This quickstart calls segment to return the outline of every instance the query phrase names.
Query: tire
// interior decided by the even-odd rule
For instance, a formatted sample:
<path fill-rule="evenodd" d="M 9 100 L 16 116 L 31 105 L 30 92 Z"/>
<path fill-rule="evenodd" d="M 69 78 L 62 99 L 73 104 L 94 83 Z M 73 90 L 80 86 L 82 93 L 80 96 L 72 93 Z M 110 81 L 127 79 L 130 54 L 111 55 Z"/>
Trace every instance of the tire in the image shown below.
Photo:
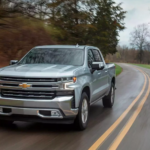
<path fill-rule="evenodd" d="M 86 92 L 82 93 L 79 107 L 79 111 L 77 116 L 75 120 L 75 125 L 78 130 L 82 131 L 86 129 L 87 127 L 89 115 L 89 99 L 86 93 L 84 93 Z"/>
<path fill-rule="evenodd" d="M 108 95 L 104 97 L 102 101 L 103 101 L 103 106 L 107 108 L 112 108 L 113 104 L 114 104 L 115 96 L 115 87 L 114 83 L 111 83 L 111 86 L 110 91 Z"/>

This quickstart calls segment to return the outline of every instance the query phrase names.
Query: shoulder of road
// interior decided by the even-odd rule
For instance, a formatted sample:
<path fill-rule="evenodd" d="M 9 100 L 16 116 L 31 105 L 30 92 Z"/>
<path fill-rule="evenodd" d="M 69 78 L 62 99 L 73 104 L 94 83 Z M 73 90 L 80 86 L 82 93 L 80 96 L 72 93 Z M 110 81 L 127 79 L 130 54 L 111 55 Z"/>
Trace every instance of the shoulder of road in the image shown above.
<path fill-rule="evenodd" d="M 145 68 L 150 69 L 150 65 L 146 64 L 131 64 L 134 65 Z"/>
<path fill-rule="evenodd" d="M 121 75 L 122 70 L 123 71 L 122 67 L 116 64 L 115 63 L 116 69 L 116 75 L 117 77 L 120 73 Z"/>

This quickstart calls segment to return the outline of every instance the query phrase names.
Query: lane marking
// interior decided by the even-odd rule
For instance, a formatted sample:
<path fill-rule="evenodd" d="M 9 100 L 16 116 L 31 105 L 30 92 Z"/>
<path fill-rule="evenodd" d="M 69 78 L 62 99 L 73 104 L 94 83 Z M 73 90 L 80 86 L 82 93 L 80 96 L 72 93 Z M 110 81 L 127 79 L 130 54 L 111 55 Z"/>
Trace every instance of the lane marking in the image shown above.
<path fill-rule="evenodd" d="M 95 150 L 99 148 L 103 143 L 110 135 L 122 121 L 126 116 L 135 104 L 139 99 L 143 93 L 146 87 L 147 79 L 144 73 L 141 69 L 135 68 L 137 69 L 144 75 L 144 79 L 145 81 L 142 89 L 140 93 L 128 107 L 118 119 L 111 125 L 107 131 L 105 131 L 105 132 L 92 146 L 88 149 L 91 150 Z"/>
<path fill-rule="evenodd" d="M 124 138 L 125 136 L 128 132 L 138 116 L 142 109 L 149 95 L 150 89 L 150 79 L 148 75 L 147 75 L 149 83 L 147 93 L 146 91 L 146 95 L 145 95 L 140 103 L 134 113 L 130 118 L 128 122 L 126 124 L 122 130 L 118 135 L 111 146 L 110 146 L 109 150 L 116 150 L 118 146 L 119 146 L 121 142 Z"/>

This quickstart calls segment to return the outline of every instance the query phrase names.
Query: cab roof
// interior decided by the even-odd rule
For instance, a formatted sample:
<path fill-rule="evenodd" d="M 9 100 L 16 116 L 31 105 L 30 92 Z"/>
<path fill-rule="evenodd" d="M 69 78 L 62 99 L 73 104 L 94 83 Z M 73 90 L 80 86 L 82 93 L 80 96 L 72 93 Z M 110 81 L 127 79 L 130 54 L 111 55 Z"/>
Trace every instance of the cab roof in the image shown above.
<path fill-rule="evenodd" d="M 95 48 L 97 47 L 89 46 L 84 45 L 86 46 L 82 45 L 83 46 L 77 45 L 46 45 L 42 46 L 37 46 L 34 48 L 72 48 L 85 49 L 87 47 L 91 47 Z"/>

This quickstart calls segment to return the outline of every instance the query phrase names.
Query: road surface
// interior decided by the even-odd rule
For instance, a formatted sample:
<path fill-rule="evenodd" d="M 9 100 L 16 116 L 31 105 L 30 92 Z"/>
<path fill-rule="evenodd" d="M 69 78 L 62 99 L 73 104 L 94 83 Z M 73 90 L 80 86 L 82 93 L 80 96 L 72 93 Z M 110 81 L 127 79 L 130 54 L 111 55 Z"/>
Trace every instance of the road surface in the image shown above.
<path fill-rule="evenodd" d="M 119 64 L 123 67 L 123 72 L 117 77 L 116 92 L 116 99 L 114 107 L 111 109 L 104 109 L 101 101 L 91 106 L 89 123 L 88 128 L 84 131 L 80 132 L 75 130 L 72 125 L 60 125 L 38 124 L 29 123 L 21 122 L 16 122 L 10 126 L 0 126 L 0 150 L 89 150 L 96 150 L 94 149 L 103 150 L 143 150 L 149 150 L 150 148 L 150 108 L 150 98 L 149 94 L 150 90 L 149 82 L 150 70 L 126 64 Z"/>

